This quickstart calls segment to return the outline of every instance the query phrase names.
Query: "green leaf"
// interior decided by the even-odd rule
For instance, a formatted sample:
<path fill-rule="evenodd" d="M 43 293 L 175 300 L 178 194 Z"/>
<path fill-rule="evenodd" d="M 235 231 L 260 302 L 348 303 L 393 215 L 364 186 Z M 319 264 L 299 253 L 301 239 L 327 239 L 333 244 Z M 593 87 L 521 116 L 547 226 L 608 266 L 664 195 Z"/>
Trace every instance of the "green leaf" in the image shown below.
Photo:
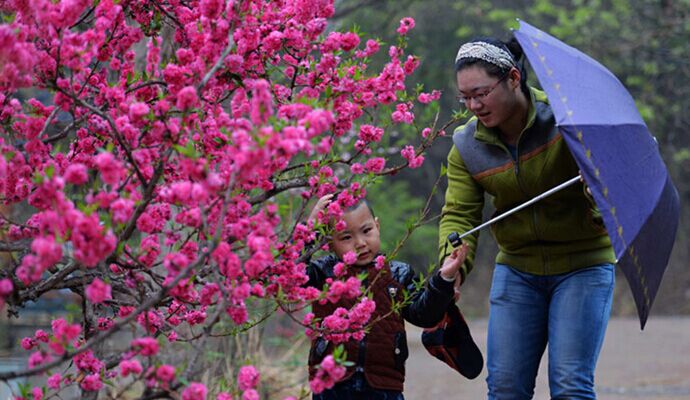
<path fill-rule="evenodd" d="M 173 145 L 174 149 L 179 153 L 191 159 L 197 159 L 198 155 L 193 143 L 190 139 L 190 141 L 187 141 L 186 145 L 184 147 L 178 144 Z"/>
<path fill-rule="evenodd" d="M 54 169 L 55 169 L 53 164 L 50 164 L 49 166 L 45 168 L 45 174 L 47 177 L 52 179 L 54 175 Z"/>

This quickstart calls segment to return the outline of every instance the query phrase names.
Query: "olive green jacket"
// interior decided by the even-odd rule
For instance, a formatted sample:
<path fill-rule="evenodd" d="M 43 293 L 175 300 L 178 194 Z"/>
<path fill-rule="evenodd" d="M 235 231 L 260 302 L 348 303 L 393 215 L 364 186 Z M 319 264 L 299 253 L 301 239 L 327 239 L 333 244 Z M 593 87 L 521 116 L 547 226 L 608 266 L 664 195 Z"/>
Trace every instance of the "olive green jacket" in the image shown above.
<path fill-rule="evenodd" d="M 453 248 L 447 244 L 447 235 L 452 232 L 466 232 L 481 223 L 485 194 L 492 196 L 497 215 L 513 208 L 555 186 L 578 175 L 579 170 L 556 126 L 552 111 L 543 92 L 532 89 L 527 124 L 517 141 L 517 161 L 515 161 L 495 130 L 486 128 L 474 117 L 456 130 L 453 136 L 454 145 L 449 153 L 447 175 L 448 183 L 440 226 L 440 259 L 444 258 Z M 495 262 L 509 265 L 521 271 L 539 275 L 559 274 L 602 263 L 615 261 L 614 253 L 599 212 L 593 202 L 585 194 L 582 183 L 578 183 L 560 191 L 492 225 L 491 229 L 500 250 Z M 463 278 L 472 269 L 478 233 L 465 238 L 471 249 L 463 268 Z"/>

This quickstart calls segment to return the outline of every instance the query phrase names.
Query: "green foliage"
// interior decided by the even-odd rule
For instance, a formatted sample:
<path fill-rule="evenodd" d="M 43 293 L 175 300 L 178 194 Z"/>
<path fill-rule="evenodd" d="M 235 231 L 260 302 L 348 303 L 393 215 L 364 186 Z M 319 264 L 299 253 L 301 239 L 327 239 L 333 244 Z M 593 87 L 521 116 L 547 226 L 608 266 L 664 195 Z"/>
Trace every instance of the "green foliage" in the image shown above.
<path fill-rule="evenodd" d="M 386 253 L 392 250 L 408 229 L 411 221 L 416 221 L 425 203 L 425 199 L 411 195 L 409 182 L 401 180 L 395 181 L 383 181 L 376 185 L 368 187 L 367 197 L 371 204 L 374 211 L 380 222 L 382 249 Z M 398 253 L 396 259 L 411 263 L 420 271 L 424 268 L 428 261 L 436 258 L 437 223 L 433 222 L 417 228 Z"/>

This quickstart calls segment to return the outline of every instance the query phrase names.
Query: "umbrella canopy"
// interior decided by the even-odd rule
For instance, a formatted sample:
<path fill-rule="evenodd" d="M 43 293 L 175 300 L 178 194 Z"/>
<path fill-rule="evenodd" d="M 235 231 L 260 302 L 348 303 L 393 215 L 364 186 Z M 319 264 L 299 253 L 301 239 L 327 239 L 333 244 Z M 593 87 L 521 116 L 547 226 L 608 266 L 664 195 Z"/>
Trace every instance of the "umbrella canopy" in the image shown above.
<path fill-rule="evenodd" d="M 679 220 L 679 198 L 659 153 L 657 143 L 639 114 L 631 96 L 619 80 L 607 69 L 591 57 L 520 20 L 520 28 L 514 33 L 550 101 L 559 129 L 576 161 L 602 215 L 618 261 L 630 285 L 643 329 L 658 289 L 674 243 Z"/>

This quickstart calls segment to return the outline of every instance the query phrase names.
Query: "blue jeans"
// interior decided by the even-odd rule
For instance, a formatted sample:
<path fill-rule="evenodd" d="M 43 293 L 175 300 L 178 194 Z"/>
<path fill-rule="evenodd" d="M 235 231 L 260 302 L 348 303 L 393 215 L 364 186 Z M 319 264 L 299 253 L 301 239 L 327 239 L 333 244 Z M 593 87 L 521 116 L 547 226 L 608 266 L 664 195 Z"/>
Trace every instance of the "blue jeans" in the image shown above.
<path fill-rule="evenodd" d="M 381 390 L 373 388 L 369 385 L 364 377 L 361 373 L 355 373 L 351 378 L 343 382 L 338 383 L 334 387 L 319 394 L 314 394 L 312 400 L 404 400 L 403 394 L 397 391 Z"/>
<path fill-rule="evenodd" d="M 551 399 L 595 399 L 594 382 L 594 372 L 610 314 L 615 279 L 614 268 L 612 264 L 602 264 L 559 275 L 541 276 L 520 272 L 506 265 L 497 264 L 494 272 L 490 298 L 490 309 L 487 351 L 488 387 L 490 400 L 519 400 L 532 398 L 540 360 L 548 343 L 549 350 L 548 367 Z"/>

